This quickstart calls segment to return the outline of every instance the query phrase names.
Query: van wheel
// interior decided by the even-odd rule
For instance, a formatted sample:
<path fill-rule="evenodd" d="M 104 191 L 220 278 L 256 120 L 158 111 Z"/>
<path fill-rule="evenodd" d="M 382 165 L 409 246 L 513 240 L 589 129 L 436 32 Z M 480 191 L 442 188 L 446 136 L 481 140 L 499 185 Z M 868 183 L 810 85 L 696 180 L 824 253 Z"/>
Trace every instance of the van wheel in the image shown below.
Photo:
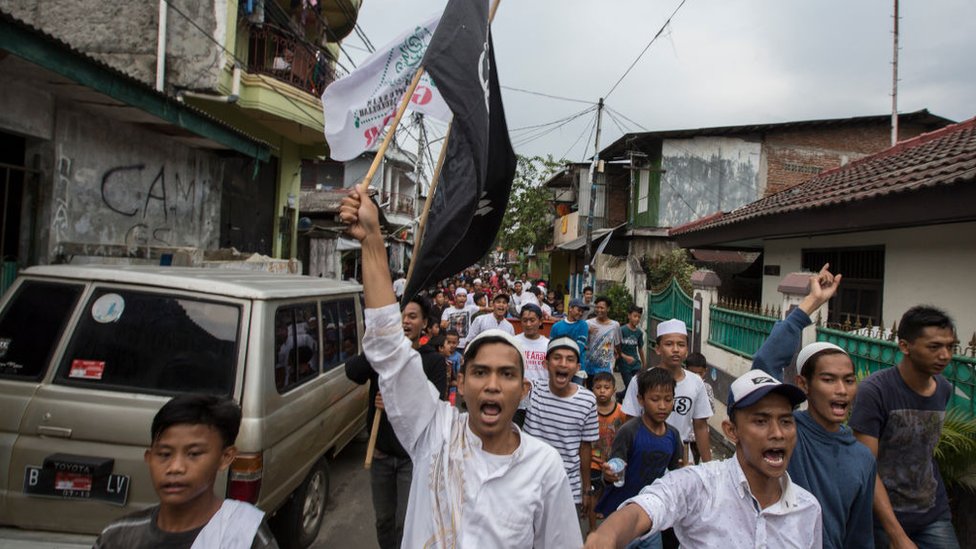
<path fill-rule="evenodd" d="M 270 524 L 279 545 L 282 549 L 304 549 L 314 542 L 322 525 L 329 494 L 329 476 L 327 463 L 324 457 L 315 464 L 303 482 L 291 495 L 289 499 L 273 518 Z"/>

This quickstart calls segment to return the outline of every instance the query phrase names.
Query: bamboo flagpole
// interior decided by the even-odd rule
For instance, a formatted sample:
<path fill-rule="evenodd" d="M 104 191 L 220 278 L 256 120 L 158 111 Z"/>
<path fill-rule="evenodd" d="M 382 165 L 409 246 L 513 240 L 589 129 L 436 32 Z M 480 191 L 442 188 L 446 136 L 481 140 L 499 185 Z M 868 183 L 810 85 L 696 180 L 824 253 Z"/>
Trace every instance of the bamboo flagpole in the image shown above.
<path fill-rule="evenodd" d="M 375 174 L 416 89 L 426 70 L 422 64 L 417 70 L 400 103 L 394 118 L 386 135 L 378 150 L 370 167 L 363 179 L 357 186 L 357 190 L 361 193 L 366 193 L 369 189 L 371 181 Z M 437 186 L 441 169 L 445 160 L 451 129 L 449 124 L 442 146 L 429 190 L 414 238 L 415 239 L 412 259 L 407 275 L 407 281 L 411 277 L 427 220 Z M 378 408 L 374 414 L 364 465 L 364 469 L 370 469 L 374 457 L 379 425 L 383 411 Z M 501 0 L 493 0 L 489 13 L 489 26 L 493 21 Z"/>

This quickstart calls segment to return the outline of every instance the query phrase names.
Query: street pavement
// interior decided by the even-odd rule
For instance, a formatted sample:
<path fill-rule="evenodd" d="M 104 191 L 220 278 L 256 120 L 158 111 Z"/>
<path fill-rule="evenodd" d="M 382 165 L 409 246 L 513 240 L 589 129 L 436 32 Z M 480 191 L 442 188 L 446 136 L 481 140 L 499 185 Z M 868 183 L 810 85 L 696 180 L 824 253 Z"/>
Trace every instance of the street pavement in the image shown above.
<path fill-rule="evenodd" d="M 370 491 L 369 473 L 363 466 L 366 449 L 366 441 L 357 439 L 352 442 L 334 459 L 329 463 L 330 481 L 330 497 L 327 505 L 325 518 L 318 537 L 311 547 L 315 549 L 378 549 L 374 527 L 375 517 L 372 506 Z"/>

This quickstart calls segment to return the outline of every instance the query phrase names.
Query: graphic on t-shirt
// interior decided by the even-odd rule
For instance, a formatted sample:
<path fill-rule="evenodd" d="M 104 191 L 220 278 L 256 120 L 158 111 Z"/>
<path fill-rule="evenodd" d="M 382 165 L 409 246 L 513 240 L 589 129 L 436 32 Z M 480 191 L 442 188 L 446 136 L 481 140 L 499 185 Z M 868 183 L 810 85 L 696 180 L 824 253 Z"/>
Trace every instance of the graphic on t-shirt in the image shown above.
<path fill-rule="evenodd" d="M 903 409 L 891 411 L 879 445 L 882 450 L 878 460 L 878 471 L 887 489 L 892 506 L 895 511 L 916 511 L 930 508 L 935 504 L 938 486 L 933 468 L 933 448 L 918 441 L 938 441 L 944 417 L 943 411 Z"/>
<path fill-rule="evenodd" d="M 680 415 L 687 415 L 691 409 L 692 405 L 692 399 L 688 397 L 684 396 L 677 396 L 674 401 L 674 412 Z"/>
<path fill-rule="evenodd" d="M 458 312 L 448 315 L 448 328 L 453 329 L 457 331 L 461 340 L 467 337 L 470 321 L 470 315 L 466 312 Z"/>
<path fill-rule="evenodd" d="M 595 371 L 600 369 L 607 370 L 611 370 L 615 359 L 615 346 L 619 337 L 617 329 L 598 329 L 594 330 L 591 326 L 591 330 L 596 331 L 593 337 L 593 344 L 588 348 L 587 365 Z"/>

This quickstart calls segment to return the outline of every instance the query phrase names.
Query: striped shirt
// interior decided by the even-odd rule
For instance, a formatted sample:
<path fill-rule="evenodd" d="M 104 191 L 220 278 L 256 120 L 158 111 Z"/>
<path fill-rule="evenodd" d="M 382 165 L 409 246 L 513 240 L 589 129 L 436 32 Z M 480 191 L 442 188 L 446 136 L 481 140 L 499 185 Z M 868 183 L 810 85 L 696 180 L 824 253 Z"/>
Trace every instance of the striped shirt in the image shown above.
<path fill-rule="evenodd" d="M 555 448 L 562 459 L 576 502 L 581 503 L 580 444 L 584 442 L 595 442 L 599 440 L 599 425 L 597 412 L 596 399 L 593 393 L 581 387 L 570 397 L 558 397 L 552 393 L 546 381 L 536 380 L 530 393 L 524 426 L 526 432 L 546 442 Z"/>

